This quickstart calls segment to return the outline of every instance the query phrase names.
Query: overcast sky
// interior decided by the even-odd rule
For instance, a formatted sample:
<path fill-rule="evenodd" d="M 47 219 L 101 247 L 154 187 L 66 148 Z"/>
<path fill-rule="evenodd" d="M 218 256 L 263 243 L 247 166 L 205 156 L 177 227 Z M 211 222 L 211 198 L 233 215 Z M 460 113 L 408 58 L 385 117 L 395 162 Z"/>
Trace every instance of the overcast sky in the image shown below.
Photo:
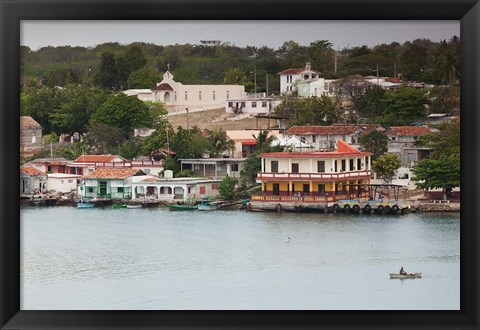
<path fill-rule="evenodd" d="M 62 46 L 66 45 L 90 47 L 107 42 L 117 42 L 121 44 L 128 44 L 134 42 L 144 42 L 159 45 L 186 44 L 199 44 L 201 40 L 219 40 L 233 44 L 240 47 L 250 46 L 278 48 L 286 41 L 293 40 L 304 46 L 308 46 L 312 42 L 318 40 L 327 40 L 333 43 L 334 49 L 366 45 L 370 47 L 383 43 L 411 41 L 420 38 L 427 38 L 433 41 L 447 40 L 455 35 L 460 36 L 460 21 L 267 21 L 142 21 L 21 21 L 21 44 L 29 47 L 33 50 L 48 46 Z"/>

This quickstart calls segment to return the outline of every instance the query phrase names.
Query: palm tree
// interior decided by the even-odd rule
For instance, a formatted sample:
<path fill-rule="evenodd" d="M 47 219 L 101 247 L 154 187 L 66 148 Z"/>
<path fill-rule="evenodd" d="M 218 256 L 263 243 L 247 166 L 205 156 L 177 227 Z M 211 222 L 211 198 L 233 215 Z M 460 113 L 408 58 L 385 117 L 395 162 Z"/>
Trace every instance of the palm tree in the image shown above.
<path fill-rule="evenodd" d="M 215 127 L 212 131 L 208 131 L 209 138 L 213 145 L 215 149 L 215 156 L 217 156 L 223 153 L 223 152 L 228 151 L 230 154 L 234 152 L 236 148 L 235 147 L 235 141 L 228 138 L 224 129 L 220 127 Z"/>

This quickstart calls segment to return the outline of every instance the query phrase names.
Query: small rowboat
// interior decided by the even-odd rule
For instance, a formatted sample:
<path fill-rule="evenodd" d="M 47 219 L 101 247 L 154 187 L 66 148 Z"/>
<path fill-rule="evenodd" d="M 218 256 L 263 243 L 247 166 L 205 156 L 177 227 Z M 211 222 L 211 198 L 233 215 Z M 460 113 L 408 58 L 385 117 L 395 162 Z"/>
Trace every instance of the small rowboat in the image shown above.
<path fill-rule="evenodd" d="M 86 201 L 80 200 L 82 201 L 77 202 L 77 208 L 79 209 L 83 209 L 92 208 L 96 205 L 92 202 L 90 201 Z"/>
<path fill-rule="evenodd" d="M 113 204 L 113 207 L 114 209 L 127 208 L 127 205 L 125 204 Z"/>
<path fill-rule="evenodd" d="M 129 205 L 127 204 L 126 208 L 131 209 L 142 208 L 142 205 Z"/>
<path fill-rule="evenodd" d="M 403 275 L 398 273 L 390 273 L 390 278 L 393 279 L 399 279 L 416 278 L 420 278 L 422 277 L 422 273 L 420 272 L 416 272 L 414 273 L 408 273 Z"/>
<path fill-rule="evenodd" d="M 219 206 L 218 205 L 214 203 L 214 201 L 207 198 L 203 198 L 205 199 L 202 199 L 200 204 L 197 205 L 199 211 L 207 211 L 218 210 Z"/>

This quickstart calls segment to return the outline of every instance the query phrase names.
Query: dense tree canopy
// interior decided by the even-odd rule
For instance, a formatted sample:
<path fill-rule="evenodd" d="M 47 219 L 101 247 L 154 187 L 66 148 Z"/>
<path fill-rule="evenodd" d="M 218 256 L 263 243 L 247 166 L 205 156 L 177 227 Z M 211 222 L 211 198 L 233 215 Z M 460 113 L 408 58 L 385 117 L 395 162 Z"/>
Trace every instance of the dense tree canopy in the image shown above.
<path fill-rule="evenodd" d="M 301 98 L 285 101 L 274 109 L 276 113 L 288 117 L 287 126 L 302 125 L 330 125 L 338 121 L 340 117 L 338 112 L 331 98 L 324 95 L 320 97 Z"/>
<path fill-rule="evenodd" d="M 359 140 L 362 150 L 367 151 L 372 153 L 372 160 L 376 160 L 388 150 L 388 137 L 383 133 L 376 130 L 372 130 L 372 131 L 368 133 L 361 136 Z"/>
<path fill-rule="evenodd" d="M 90 120 L 91 125 L 100 123 L 116 127 L 121 129 L 126 139 L 132 136 L 134 128 L 143 127 L 151 127 L 153 120 L 150 116 L 148 107 L 144 102 L 136 98 L 127 96 L 122 93 L 110 96 L 91 117 Z"/>

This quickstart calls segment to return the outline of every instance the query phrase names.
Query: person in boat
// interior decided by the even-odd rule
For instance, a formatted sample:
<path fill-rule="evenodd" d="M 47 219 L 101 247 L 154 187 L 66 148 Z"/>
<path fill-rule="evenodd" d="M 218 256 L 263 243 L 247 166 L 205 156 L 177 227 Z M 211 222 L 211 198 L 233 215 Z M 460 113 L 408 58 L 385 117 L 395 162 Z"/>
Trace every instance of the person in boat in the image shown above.
<path fill-rule="evenodd" d="M 400 275 L 407 275 L 407 271 L 406 273 L 403 268 L 402 266 L 399 272 Z"/>

